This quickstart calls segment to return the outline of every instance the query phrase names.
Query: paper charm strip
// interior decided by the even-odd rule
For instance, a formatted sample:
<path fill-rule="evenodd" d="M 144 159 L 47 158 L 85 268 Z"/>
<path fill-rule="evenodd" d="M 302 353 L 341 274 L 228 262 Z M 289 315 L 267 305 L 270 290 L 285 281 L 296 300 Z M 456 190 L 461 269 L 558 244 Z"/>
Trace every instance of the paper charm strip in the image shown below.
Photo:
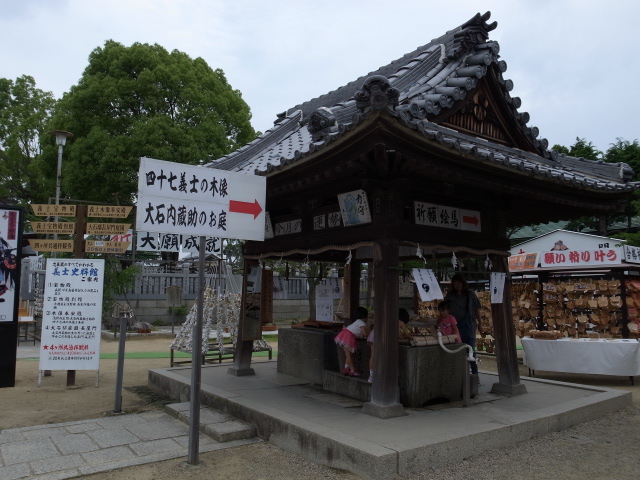
<path fill-rule="evenodd" d="M 288 299 L 288 284 L 285 277 L 278 276 L 273 276 L 273 299 Z"/>
<path fill-rule="evenodd" d="M 503 303 L 504 295 L 504 289 L 506 277 L 506 273 L 502 272 L 492 272 L 490 278 L 491 304 L 499 304 Z"/>
<path fill-rule="evenodd" d="M 443 294 L 438 282 L 432 270 L 430 269 L 426 269 L 412 268 L 412 274 L 417 286 L 421 301 L 430 301 L 438 299 L 443 299 Z"/>

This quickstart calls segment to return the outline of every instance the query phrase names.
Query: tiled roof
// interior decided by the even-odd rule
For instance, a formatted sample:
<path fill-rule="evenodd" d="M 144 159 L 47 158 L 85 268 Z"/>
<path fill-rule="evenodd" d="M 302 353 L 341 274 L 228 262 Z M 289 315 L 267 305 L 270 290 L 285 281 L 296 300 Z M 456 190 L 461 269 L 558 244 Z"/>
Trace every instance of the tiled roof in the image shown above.
<path fill-rule="evenodd" d="M 538 127 L 528 127 L 529 113 L 517 111 L 521 104 L 519 97 L 511 97 L 513 82 L 503 78 L 507 63 L 499 59 L 499 45 L 487 37 L 497 24 L 486 24 L 490 16 L 488 11 L 485 15 L 478 14 L 466 23 L 391 63 L 327 94 L 298 105 L 279 115 L 274 127 L 246 146 L 208 165 L 215 168 L 260 175 L 265 175 L 292 164 L 327 146 L 355 127 L 376 108 L 402 120 L 407 127 L 419 131 L 428 139 L 466 156 L 469 160 L 486 163 L 520 172 L 524 175 L 575 186 L 587 190 L 631 191 L 639 186 L 630 182 L 633 172 L 627 164 L 614 164 L 559 155 L 553 150 L 548 150 L 548 140 L 538 138 Z M 537 154 L 505 146 L 438 125 L 429 120 L 448 109 L 458 108 L 469 91 L 475 88 L 479 79 L 487 75 L 491 68 L 497 80 L 503 96 L 510 109 L 514 121 L 538 152 Z M 376 105 L 382 96 L 386 105 Z"/>

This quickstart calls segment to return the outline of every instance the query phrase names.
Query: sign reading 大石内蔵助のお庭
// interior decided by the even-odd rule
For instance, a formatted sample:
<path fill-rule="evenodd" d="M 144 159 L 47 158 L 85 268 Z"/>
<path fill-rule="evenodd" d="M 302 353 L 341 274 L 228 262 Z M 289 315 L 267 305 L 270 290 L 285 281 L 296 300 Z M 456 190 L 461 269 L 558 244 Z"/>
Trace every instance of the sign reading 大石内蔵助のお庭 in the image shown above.
<path fill-rule="evenodd" d="M 265 232 L 265 218 L 266 178 L 259 176 L 145 158 L 141 158 L 138 182 L 138 198 L 136 218 L 136 230 L 155 232 L 263 241 Z"/>

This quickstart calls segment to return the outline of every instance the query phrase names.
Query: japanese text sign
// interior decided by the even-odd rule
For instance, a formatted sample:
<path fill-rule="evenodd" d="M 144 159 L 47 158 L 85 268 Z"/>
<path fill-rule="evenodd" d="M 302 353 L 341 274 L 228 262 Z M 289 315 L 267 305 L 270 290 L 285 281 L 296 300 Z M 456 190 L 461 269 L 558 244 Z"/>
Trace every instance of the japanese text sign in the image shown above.
<path fill-rule="evenodd" d="M 315 287 L 316 299 L 316 320 L 323 322 L 333 322 L 333 296 L 331 288 L 329 285 L 318 285 Z"/>
<path fill-rule="evenodd" d="M 425 302 L 444 298 L 438 282 L 432 270 L 426 269 L 412 268 L 412 274 L 416 284 L 421 301 Z"/>
<path fill-rule="evenodd" d="M 120 254 L 126 252 L 132 242 L 112 241 L 105 241 L 87 240 L 85 243 L 85 252 L 90 253 L 111 253 Z"/>
<path fill-rule="evenodd" d="M 623 245 L 624 253 L 624 261 L 630 263 L 640 263 L 640 247 L 633 246 L 627 245 Z"/>
<path fill-rule="evenodd" d="M 40 370 L 99 370 L 101 320 L 102 316 L 102 301 L 104 270 L 104 259 L 48 259 L 46 268 L 40 358 Z"/>
<path fill-rule="evenodd" d="M 273 299 L 288 299 L 288 284 L 287 280 L 283 277 L 279 276 L 273 276 Z"/>
<path fill-rule="evenodd" d="M 122 235 L 127 234 L 131 225 L 132 224 L 114 223 L 86 223 L 86 233 L 89 235 Z M 129 239 L 125 241 L 132 241 Z M 117 241 L 123 241 L 122 239 Z"/>
<path fill-rule="evenodd" d="M 276 223 L 274 231 L 276 236 L 280 236 L 285 235 L 299 233 L 302 231 L 302 219 L 296 219 L 288 221 Z"/>
<path fill-rule="evenodd" d="M 264 209 L 266 194 L 266 178 L 258 176 L 169 162 L 141 157 L 138 181 L 138 205 L 136 217 L 136 229 L 144 231 L 253 240 L 264 241 L 265 229 Z"/>
<path fill-rule="evenodd" d="M 538 253 L 531 253 L 527 254 L 514 255 L 510 256 L 508 262 L 510 271 L 531 269 L 537 267 L 537 263 Z"/>
<path fill-rule="evenodd" d="M 414 204 L 414 220 L 416 224 L 442 228 L 446 228 L 477 232 L 481 232 L 481 215 L 479 211 L 468 210 L 416 201 Z"/>
<path fill-rule="evenodd" d="M 76 225 L 75 222 L 40 222 L 30 221 L 30 223 L 34 233 L 43 234 L 74 234 Z"/>
<path fill-rule="evenodd" d="M 340 205 L 340 209 L 344 225 L 349 226 L 371 223 L 371 217 L 366 192 L 363 190 L 358 190 L 338 195 L 338 200 Z"/>
<path fill-rule="evenodd" d="M 33 204 L 31 205 L 34 215 L 39 216 L 64 216 L 75 217 L 76 213 L 76 205 L 64 205 L 42 204 Z"/>
<path fill-rule="evenodd" d="M 542 268 L 551 268 L 572 266 L 587 266 L 613 264 L 617 264 L 621 263 L 622 257 L 622 252 L 617 248 L 603 248 L 605 249 L 587 250 L 567 250 L 559 252 L 542 252 L 540 255 L 540 263 Z"/>
<path fill-rule="evenodd" d="M 29 239 L 29 243 L 33 250 L 37 252 L 74 252 L 74 240 L 51 240 Z"/>
<path fill-rule="evenodd" d="M 182 252 L 199 253 L 200 244 L 199 237 L 191 235 L 182 235 Z M 221 248 L 222 240 L 216 237 L 205 237 L 205 253 L 208 255 L 213 254 L 220 256 L 221 252 Z"/>
<path fill-rule="evenodd" d="M 133 207 L 131 206 L 120 206 L 98 205 L 88 205 L 87 208 L 87 217 L 112 218 L 127 218 L 129 215 Z"/>

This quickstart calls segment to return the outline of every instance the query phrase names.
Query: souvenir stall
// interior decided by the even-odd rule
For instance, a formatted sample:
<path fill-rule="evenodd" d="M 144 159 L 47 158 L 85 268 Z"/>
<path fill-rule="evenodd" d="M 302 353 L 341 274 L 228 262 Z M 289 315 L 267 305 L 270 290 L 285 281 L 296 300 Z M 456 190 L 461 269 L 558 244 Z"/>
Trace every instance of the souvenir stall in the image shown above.
<path fill-rule="evenodd" d="M 353 319 L 359 300 L 360 265 L 372 264 L 375 329 L 373 381 L 339 375 L 337 359 L 333 364 L 327 358 L 336 352 L 331 330 L 315 329 L 322 341 L 312 343 L 300 333 L 286 340 L 280 335 L 279 356 L 295 355 L 294 373 L 321 376 L 345 383 L 347 388 L 368 390 L 369 399 L 362 411 L 384 419 L 404 414 L 399 385 L 407 376 L 401 359 L 415 347 L 400 345 L 398 327 L 398 294 L 399 262 L 424 257 L 427 271 L 432 259 L 470 254 L 489 258 L 492 273 L 508 273 L 508 227 L 618 211 L 637 186 L 629 182 L 633 171 L 625 164 L 604 164 L 558 155 L 529 123 L 529 114 L 518 111 L 521 101 L 509 93 L 514 83 L 503 78 L 507 63 L 499 59 L 499 45 L 488 37 L 497 24 L 487 22 L 491 14 L 477 15 L 464 24 L 369 75 L 281 113 L 275 122 L 274 127 L 246 146 L 207 166 L 267 177 L 265 241 L 244 243 L 245 281 L 237 351 L 230 375 L 254 375 L 251 365 L 252 341 L 260 336 L 261 312 L 246 309 L 250 272 L 264 259 L 329 262 L 344 266 L 345 295 L 342 308 L 347 318 Z M 503 394 L 519 394 L 527 392 L 519 377 L 509 282 L 504 283 L 504 301 L 493 301 L 490 306 L 499 375 L 491 390 Z"/>
<path fill-rule="evenodd" d="M 561 230 L 557 230 L 514 247 L 515 254 L 509 258 L 510 269 L 514 279 L 512 305 L 516 332 L 521 337 L 527 363 L 532 373 L 536 370 L 632 376 L 640 375 L 640 345 L 638 341 L 638 308 L 640 304 L 640 248 L 627 245 L 622 240 Z M 559 340 L 552 343 L 547 340 Z"/>

